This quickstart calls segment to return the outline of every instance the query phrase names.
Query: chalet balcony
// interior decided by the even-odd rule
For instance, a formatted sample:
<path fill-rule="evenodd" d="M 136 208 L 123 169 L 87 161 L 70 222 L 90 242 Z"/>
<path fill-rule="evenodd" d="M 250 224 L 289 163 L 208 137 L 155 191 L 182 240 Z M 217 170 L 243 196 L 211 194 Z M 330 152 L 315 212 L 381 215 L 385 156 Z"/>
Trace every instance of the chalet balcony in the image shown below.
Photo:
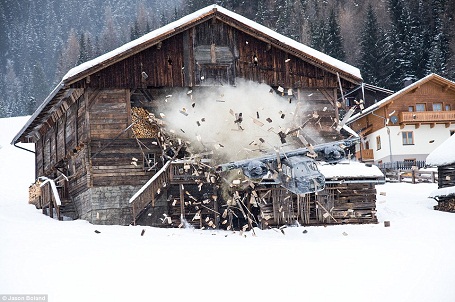
<path fill-rule="evenodd" d="M 374 160 L 374 156 L 373 149 L 364 149 L 360 151 L 357 151 L 356 154 L 356 158 L 360 160 L 360 159 L 364 161 Z"/>
<path fill-rule="evenodd" d="M 415 125 L 417 129 L 421 124 L 429 124 L 431 128 L 438 124 L 445 124 L 446 128 L 450 126 L 451 123 L 455 123 L 455 111 L 454 110 L 450 111 L 434 111 L 412 112 L 402 112 L 400 118 L 400 125 L 402 129 L 406 125 Z"/>

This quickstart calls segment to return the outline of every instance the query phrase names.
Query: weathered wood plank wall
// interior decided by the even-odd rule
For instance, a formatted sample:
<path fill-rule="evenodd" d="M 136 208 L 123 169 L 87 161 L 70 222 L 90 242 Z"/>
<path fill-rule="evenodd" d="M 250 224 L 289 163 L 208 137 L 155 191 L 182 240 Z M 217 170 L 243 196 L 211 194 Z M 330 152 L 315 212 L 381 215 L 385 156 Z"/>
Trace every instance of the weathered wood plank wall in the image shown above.
<path fill-rule="evenodd" d="M 297 53 L 287 51 L 235 28 L 220 20 L 211 19 L 159 42 L 153 46 L 103 69 L 73 84 L 72 87 L 85 88 L 131 88 L 203 86 L 217 82 L 235 84 L 235 76 L 273 86 L 281 86 L 287 88 L 326 88 L 333 89 L 338 87 L 338 79 L 336 73 L 325 70 L 314 65 L 310 60 L 297 57 Z M 345 89 L 353 87 L 353 83 L 341 79 L 342 84 Z M 210 77 L 216 78 L 214 82 L 210 81 Z"/>
<path fill-rule="evenodd" d="M 91 174 L 92 178 L 91 183 L 92 186 L 109 186 L 132 185 L 142 185 L 153 175 L 154 171 L 146 172 L 143 167 L 143 155 L 136 139 L 118 139 L 113 141 L 109 139 L 93 139 L 90 144 L 91 156 Z M 141 139 L 141 142 L 150 149 L 146 152 L 155 152 L 156 156 L 160 155 L 160 150 L 153 143 L 154 139 Z M 139 160 L 136 163 L 133 159 L 133 157 Z"/>

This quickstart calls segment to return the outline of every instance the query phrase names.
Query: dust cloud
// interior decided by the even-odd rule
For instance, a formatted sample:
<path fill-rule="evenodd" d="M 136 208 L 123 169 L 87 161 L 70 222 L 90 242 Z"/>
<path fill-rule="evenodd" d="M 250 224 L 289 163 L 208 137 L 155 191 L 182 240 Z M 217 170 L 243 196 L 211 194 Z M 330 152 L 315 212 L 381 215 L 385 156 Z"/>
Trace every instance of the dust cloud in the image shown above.
<path fill-rule="evenodd" d="M 195 153 L 209 151 L 213 151 L 219 157 L 231 160 L 238 160 L 257 156 L 276 151 L 285 151 L 302 145 L 298 145 L 296 140 L 286 134 L 300 126 L 303 117 L 295 113 L 304 111 L 302 103 L 298 103 L 293 91 L 285 90 L 280 88 L 276 91 L 266 84 L 260 84 L 250 81 L 238 80 L 235 87 L 231 86 L 199 87 L 192 89 L 181 89 L 159 98 L 159 114 L 165 123 L 166 131 L 190 143 L 190 151 Z"/>

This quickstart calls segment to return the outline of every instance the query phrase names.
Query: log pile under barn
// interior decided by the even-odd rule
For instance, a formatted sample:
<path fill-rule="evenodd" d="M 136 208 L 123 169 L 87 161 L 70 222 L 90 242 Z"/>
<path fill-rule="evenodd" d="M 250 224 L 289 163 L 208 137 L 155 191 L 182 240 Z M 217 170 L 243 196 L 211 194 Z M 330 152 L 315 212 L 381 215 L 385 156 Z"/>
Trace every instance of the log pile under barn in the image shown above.
<path fill-rule="evenodd" d="M 41 195 L 41 189 L 40 185 L 41 183 L 38 179 L 36 182 L 29 186 L 29 204 L 34 204 L 37 209 L 41 208 L 41 203 L 40 199 Z"/>
<path fill-rule="evenodd" d="M 319 211 L 322 215 L 322 221 L 329 224 L 335 223 L 340 224 L 376 223 L 378 222 L 376 214 L 376 192 L 375 185 L 367 182 L 365 183 L 346 183 L 341 181 L 340 183 L 332 184 L 327 184 L 323 192 L 318 194 L 318 199 L 325 204 L 325 209 L 331 212 Z"/>

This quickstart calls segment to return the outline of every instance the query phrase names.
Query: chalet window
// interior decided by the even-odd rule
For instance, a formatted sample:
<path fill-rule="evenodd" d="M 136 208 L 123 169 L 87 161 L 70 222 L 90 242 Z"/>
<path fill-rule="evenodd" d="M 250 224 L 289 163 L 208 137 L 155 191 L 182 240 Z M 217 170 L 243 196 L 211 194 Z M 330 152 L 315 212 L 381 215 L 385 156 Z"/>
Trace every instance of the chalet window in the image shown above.
<path fill-rule="evenodd" d="M 442 111 L 442 103 L 433 103 L 433 111 Z"/>
<path fill-rule="evenodd" d="M 413 136 L 413 132 L 411 131 L 405 131 L 403 132 L 402 133 L 402 141 L 403 145 L 413 145 L 414 143 Z"/>
<path fill-rule="evenodd" d="M 382 137 L 378 136 L 376 138 L 376 148 L 377 146 L 376 150 L 380 150 L 381 148 L 381 138 Z"/>
<path fill-rule="evenodd" d="M 415 108 L 417 112 L 421 112 L 426 111 L 425 104 L 421 103 L 419 103 L 415 105 Z"/>
<path fill-rule="evenodd" d="M 445 111 L 451 111 L 451 106 L 452 105 L 449 104 L 445 105 Z"/>
<path fill-rule="evenodd" d="M 146 155 L 145 153 L 144 164 L 144 170 L 156 170 L 155 168 L 156 158 L 155 153 L 147 153 Z"/>
<path fill-rule="evenodd" d="M 414 106 L 408 106 L 408 110 L 409 112 L 413 112 L 414 110 Z"/>

